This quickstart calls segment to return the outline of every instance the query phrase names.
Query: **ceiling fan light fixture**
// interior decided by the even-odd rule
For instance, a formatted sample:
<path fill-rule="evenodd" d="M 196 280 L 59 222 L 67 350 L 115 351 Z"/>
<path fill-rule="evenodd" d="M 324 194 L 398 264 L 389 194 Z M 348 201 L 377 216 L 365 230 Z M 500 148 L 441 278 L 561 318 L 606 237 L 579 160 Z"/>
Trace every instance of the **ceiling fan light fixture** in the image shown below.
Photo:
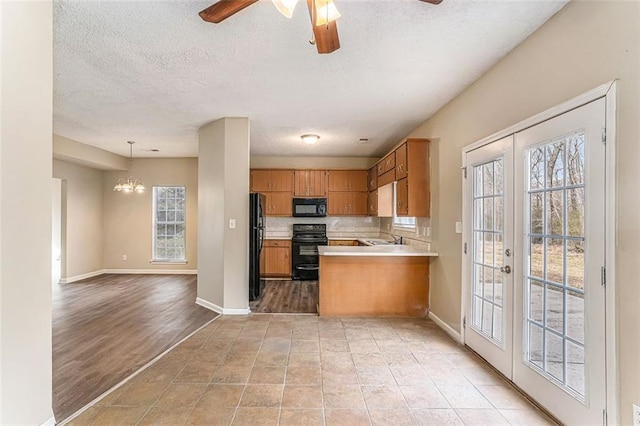
<path fill-rule="evenodd" d="M 302 141 L 307 144 L 311 145 L 317 143 L 320 137 L 318 135 L 314 134 L 305 134 L 301 136 Z"/>
<path fill-rule="evenodd" d="M 333 0 L 314 0 L 316 10 L 315 17 L 315 25 L 318 26 L 325 25 L 336 20 L 341 16 L 337 9 Z"/>
<path fill-rule="evenodd" d="M 293 12 L 299 0 L 272 0 L 274 5 L 281 14 L 287 18 L 292 18 Z"/>

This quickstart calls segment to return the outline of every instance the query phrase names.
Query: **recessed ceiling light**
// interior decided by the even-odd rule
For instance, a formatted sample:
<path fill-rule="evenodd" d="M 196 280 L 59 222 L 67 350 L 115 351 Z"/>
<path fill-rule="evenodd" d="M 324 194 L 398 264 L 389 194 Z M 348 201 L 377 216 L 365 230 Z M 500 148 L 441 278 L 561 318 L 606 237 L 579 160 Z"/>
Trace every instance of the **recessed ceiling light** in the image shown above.
<path fill-rule="evenodd" d="M 369 139 L 367 138 L 360 138 L 357 143 L 360 144 L 365 144 L 369 142 Z"/>
<path fill-rule="evenodd" d="M 306 143 L 307 144 L 314 144 L 318 141 L 320 137 L 318 135 L 314 134 L 305 134 L 301 136 L 302 141 Z"/>

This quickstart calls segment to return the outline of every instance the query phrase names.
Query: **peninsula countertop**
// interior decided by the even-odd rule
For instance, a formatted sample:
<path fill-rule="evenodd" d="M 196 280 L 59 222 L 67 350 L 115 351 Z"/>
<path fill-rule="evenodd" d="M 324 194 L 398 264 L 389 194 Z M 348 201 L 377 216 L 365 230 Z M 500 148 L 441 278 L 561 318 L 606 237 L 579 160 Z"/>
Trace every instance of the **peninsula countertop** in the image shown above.
<path fill-rule="evenodd" d="M 439 253 L 408 245 L 378 245 L 376 246 L 318 246 L 318 251 L 320 256 L 369 256 L 373 257 L 396 256 L 429 257 L 437 257 Z"/>

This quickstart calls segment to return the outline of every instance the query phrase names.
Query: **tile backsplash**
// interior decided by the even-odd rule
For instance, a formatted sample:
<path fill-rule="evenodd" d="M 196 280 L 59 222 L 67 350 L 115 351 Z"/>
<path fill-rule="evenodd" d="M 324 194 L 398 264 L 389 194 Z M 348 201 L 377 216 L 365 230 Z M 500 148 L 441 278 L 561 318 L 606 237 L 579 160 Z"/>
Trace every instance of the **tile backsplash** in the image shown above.
<path fill-rule="evenodd" d="M 342 217 L 330 216 L 332 217 L 316 218 L 284 217 L 267 217 L 266 221 L 267 237 L 290 237 L 292 232 L 292 225 L 295 223 L 309 224 L 322 223 L 327 225 L 327 235 L 331 238 L 332 236 L 351 237 L 377 237 L 380 231 L 380 219 L 376 217 Z"/>

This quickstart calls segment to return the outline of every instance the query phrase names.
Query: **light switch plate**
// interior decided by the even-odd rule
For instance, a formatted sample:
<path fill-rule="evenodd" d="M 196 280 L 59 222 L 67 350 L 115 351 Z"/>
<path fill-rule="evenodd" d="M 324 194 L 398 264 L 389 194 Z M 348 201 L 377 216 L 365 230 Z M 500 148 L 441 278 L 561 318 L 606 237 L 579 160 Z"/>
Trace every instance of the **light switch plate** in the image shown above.
<path fill-rule="evenodd" d="M 236 227 L 236 220 L 234 219 L 230 219 L 229 222 L 229 228 L 231 229 L 235 229 Z"/>
<path fill-rule="evenodd" d="M 640 406 L 633 404 L 633 426 L 640 426 Z"/>
<path fill-rule="evenodd" d="M 463 231 L 462 226 L 462 222 L 458 221 L 455 224 L 455 231 L 457 234 L 461 234 Z"/>

